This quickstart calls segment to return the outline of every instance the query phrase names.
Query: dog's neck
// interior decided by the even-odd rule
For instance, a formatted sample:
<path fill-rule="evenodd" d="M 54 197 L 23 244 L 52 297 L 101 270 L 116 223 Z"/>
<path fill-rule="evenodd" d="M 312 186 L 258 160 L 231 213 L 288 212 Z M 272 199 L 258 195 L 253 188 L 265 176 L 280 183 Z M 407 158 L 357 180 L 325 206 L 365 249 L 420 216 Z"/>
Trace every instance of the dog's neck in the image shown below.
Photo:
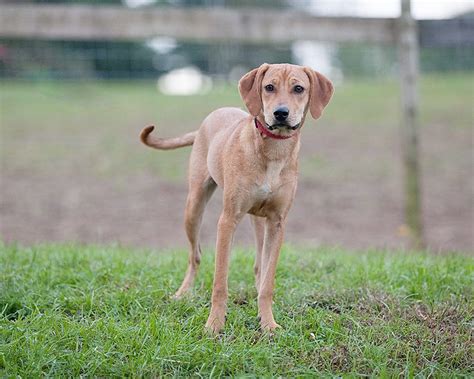
<path fill-rule="evenodd" d="M 257 117 L 254 120 L 256 128 L 257 128 L 263 138 L 264 136 L 267 137 L 279 140 L 283 140 L 287 139 L 292 138 L 296 135 L 295 134 L 283 135 L 278 135 L 273 133 L 264 126 L 263 126 L 262 122 L 259 121 Z"/>
<path fill-rule="evenodd" d="M 302 126 L 289 137 L 291 138 L 278 139 L 272 138 L 261 132 L 255 123 L 254 117 L 249 118 L 249 124 L 247 129 L 250 133 L 253 143 L 258 154 L 269 160 L 283 160 L 288 161 L 293 160 L 297 160 L 297 158 L 300 146 L 300 130 Z M 255 120 L 263 124 L 259 117 Z"/>

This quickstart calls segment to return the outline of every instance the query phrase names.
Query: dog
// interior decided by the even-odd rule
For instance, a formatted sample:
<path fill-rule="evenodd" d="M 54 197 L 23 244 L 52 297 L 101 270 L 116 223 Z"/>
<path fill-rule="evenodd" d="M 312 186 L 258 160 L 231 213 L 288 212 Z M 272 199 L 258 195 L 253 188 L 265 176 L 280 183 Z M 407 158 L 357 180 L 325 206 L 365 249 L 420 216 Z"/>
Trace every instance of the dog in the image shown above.
<path fill-rule="evenodd" d="M 219 333 L 224 328 L 228 293 L 228 273 L 230 252 L 235 229 L 244 216 L 249 213 L 255 231 L 256 247 L 256 257 L 254 267 L 255 280 L 258 296 L 258 312 L 261 330 L 271 332 L 278 327 L 272 312 L 272 303 L 276 268 L 282 243 L 287 216 L 295 196 L 297 186 L 298 154 L 300 147 L 301 132 L 308 110 L 314 119 L 318 119 L 329 102 L 334 92 L 332 82 L 320 73 L 310 68 L 289 64 L 264 64 L 244 75 L 239 82 L 239 92 L 250 114 L 238 108 L 219 108 L 207 116 L 198 130 L 176 138 L 163 139 L 150 134 L 155 126 L 148 126 L 141 131 L 140 139 L 147 146 L 163 150 L 193 145 L 189 166 L 189 188 L 185 211 L 185 228 L 190 246 L 187 270 L 183 282 L 173 297 L 180 298 L 191 289 L 201 260 L 199 234 L 204 208 L 218 185 L 223 189 L 223 208 L 218 222 L 214 280 L 210 313 L 205 326 L 211 334 Z"/>

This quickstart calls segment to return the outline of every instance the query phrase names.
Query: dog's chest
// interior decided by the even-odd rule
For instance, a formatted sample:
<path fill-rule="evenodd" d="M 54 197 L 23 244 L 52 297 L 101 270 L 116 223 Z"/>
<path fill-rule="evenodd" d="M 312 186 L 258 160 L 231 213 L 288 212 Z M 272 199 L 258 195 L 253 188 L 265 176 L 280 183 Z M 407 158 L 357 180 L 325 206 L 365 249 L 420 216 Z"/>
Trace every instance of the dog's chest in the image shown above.
<path fill-rule="evenodd" d="M 269 197 L 280 187 L 281 183 L 281 175 L 285 165 L 285 161 L 270 161 L 267 165 L 266 169 L 261 178 L 258 182 L 257 187 L 257 197 L 265 199 Z"/>

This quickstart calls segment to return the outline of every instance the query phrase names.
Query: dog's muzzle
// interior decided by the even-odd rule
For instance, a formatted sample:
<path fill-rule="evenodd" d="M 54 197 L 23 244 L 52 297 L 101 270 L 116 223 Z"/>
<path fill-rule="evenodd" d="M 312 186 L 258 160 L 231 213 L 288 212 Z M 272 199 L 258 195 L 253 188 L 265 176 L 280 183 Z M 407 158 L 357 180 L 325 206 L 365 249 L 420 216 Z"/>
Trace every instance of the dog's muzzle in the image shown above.
<path fill-rule="evenodd" d="M 289 125 L 285 123 L 286 124 L 276 124 L 270 125 L 266 124 L 266 125 L 269 130 L 273 130 L 277 129 L 286 128 L 290 130 L 295 130 L 299 128 L 301 124 L 302 123 L 299 123 L 293 126 Z"/>

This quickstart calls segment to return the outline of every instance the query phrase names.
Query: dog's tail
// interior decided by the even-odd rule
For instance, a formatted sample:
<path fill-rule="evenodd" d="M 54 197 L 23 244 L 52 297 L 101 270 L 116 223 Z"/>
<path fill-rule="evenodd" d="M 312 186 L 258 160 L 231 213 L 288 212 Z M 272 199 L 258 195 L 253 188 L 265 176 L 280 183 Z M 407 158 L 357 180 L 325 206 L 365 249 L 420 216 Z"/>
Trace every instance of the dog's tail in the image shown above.
<path fill-rule="evenodd" d="M 183 135 L 179 137 L 171 138 L 159 138 L 155 136 L 150 135 L 155 127 L 153 126 L 148 126 L 143 129 L 140 134 L 140 140 L 146 145 L 153 148 L 163 150 L 169 150 L 192 145 L 194 142 L 197 132 L 198 131 L 191 132 Z"/>

